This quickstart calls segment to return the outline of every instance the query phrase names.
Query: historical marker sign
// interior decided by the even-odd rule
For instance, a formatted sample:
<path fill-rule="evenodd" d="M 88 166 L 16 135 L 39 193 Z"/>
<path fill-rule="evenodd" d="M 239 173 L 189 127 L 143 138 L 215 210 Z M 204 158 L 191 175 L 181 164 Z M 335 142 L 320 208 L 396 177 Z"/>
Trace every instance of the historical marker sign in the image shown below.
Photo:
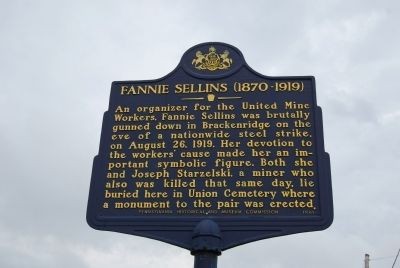
<path fill-rule="evenodd" d="M 217 223 L 221 231 L 221 250 L 264 238 L 325 229 L 332 223 L 333 215 L 329 156 L 324 150 L 321 109 L 317 106 L 314 76 L 271 77 L 258 74 L 246 64 L 240 51 L 234 47 L 223 43 L 206 43 L 195 46 L 186 52 L 177 68 L 161 79 L 144 81 L 121 81 L 112 83 L 109 109 L 104 115 L 99 154 L 94 160 L 87 215 L 87 222 L 95 229 L 113 231 L 149 237 L 190 249 L 194 227 L 202 220 L 207 219 Z"/>

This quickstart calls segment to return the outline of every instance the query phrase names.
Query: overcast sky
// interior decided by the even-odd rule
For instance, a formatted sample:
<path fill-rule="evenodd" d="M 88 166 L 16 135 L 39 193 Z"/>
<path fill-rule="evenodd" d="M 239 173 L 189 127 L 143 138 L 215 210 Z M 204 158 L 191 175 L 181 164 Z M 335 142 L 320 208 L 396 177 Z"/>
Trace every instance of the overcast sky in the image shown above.
<path fill-rule="evenodd" d="M 331 157 L 335 217 L 333 225 L 325 231 L 292 235 L 255 242 L 226 251 L 219 259 L 219 267 L 313 268 L 362 267 L 364 254 L 371 254 L 371 268 L 390 267 L 400 246 L 400 81 L 400 1 L 183 1 L 1 1 L 0 13 L 0 268 L 120 268 L 143 267 L 185 268 L 193 266 L 193 260 L 188 251 L 158 241 L 127 235 L 93 230 L 86 224 L 85 216 L 93 157 L 98 153 L 103 111 L 107 111 L 111 82 L 117 80 L 138 80 L 159 78 L 170 72 L 178 63 L 183 53 L 192 46 L 207 41 L 220 41 L 234 45 L 242 51 L 248 64 L 260 73 L 271 76 L 315 75 L 317 85 L 317 100 L 323 111 L 325 146 Z"/>

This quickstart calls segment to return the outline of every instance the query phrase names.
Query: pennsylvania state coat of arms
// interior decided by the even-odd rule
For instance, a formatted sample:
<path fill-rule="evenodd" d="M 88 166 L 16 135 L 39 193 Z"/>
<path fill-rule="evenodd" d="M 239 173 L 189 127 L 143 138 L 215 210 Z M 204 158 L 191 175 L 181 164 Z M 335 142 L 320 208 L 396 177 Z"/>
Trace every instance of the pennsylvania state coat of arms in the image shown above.
<path fill-rule="evenodd" d="M 233 60 L 227 56 L 229 56 L 229 51 L 225 50 L 222 54 L 218 54 L 215 47 L 211 46 L 209 49 L 209 53 L 203 54 L 203 52 L 199 51 L 196 52 L 196 58 L 193 59 L 192 64 L 196 69 L 203 70 L 207 70 L 211 71 L 229 69 L 233 62 Z"/>

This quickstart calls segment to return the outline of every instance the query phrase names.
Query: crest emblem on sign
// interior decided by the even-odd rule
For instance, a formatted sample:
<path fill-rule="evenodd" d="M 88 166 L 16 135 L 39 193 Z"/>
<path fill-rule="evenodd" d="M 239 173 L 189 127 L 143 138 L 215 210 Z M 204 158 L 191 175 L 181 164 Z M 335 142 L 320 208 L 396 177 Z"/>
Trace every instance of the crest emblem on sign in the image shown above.
<path fill-rule="evenodd" d="M 196 53 L 196 58 L 193 59 L 192 64 L 196 69 L 203 70 L 207 70 L 211 71 L 228 69 L 232 65 L 233 61 L 229 56 L 229 51 L 225 50 L 222 54 L 218 54 L 217 51 L 215 47 L 211 46 L 209 49 L 209 53 L 205 54 L 202 53 L 204 52 L 198 51 Z"/>

